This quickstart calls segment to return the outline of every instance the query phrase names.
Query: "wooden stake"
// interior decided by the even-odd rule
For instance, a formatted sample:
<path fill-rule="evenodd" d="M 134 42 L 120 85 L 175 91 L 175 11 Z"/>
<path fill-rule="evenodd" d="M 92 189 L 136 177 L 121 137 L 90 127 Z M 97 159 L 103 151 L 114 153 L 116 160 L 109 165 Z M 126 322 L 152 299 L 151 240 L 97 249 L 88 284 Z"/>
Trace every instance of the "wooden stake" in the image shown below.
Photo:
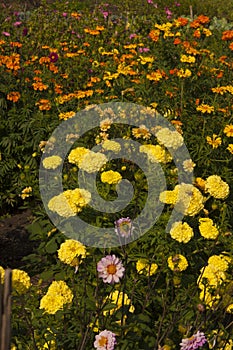
<path fill-rule="evenodd" d="M 0 301 L 1 305 L 0 308 L 1 312 L 0 317 L 0 350 L 10 350 L 11 344 L 11 284 L 12 270 L 10 269 L 6 269 L 5 272 L 4 286 L 1 285 L 0 297 Z"/>

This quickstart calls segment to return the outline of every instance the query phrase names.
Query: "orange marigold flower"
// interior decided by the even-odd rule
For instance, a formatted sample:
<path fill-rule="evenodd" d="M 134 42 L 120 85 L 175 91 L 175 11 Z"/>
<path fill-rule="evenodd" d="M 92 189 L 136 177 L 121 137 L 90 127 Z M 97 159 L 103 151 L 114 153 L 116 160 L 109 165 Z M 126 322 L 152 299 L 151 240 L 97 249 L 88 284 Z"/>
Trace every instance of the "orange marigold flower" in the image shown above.
<path fill-rule="evenodd" d="M 37 103 L 36 101 L 36 105 L 40 107 L 38 108 L 42 111 L 45 110 L 50 110 L 51 108 L 51 104 L 49 100 L 45 99 L 40 99 Z"/>
<path fill-rule="evenodd" d="M 202 15 L 198 16 L 192 23 L 191 21 L 190 27 L 194 28 L 198 28 L 200 25 L 208 23 L 210 21 L 209 17 Z"/>
<path fill-rule="evenodd" d="M 14 70 L 16 70 L 20 69 L 20 55 L 18 54 L 13 53 L 12 55 L 7 57 L 6 62 L 5 61 L 6 68 Z"/>
<path fill-rule="evenodd" d="M 196 38 L 200 38 L 201 36 L 201 34 L 200 29 L 198 29 L 194 31 L 193 36 Z"/>
<path fill-rule="evenodd" d="M 149 34 L 149 36 L 153 41 L 157 42 L 159 39 L 160 31 L 158 30 L 151 30 Z"/>
<path fill-rule="evenodd" d="M 55 93 L 60 94 L 64 93 L 63 92 L 62 88 L 61 90 L 62 86 L 63 85 L 56 84 L 55 85 L 54 89 Z"/>
<path fill-rule="evenodd" d="M 37 90 L 42 91 L 47 89 L 49 87 L 41 82 L 37 82 L 32 84 L 34 90 L 37 91 Z"/>
<path fill-rule="evenodd" d="M 174 45 L 178 45 L 182 42 L 179 38 L 175 38 L 173 42 Z"/>
<path fill-rule="evenodd" d="M 18 48 L 22 47 L 22 44 L 19 42 L 10 42 L 10 45 L 13 47 L 18 47 Z"/>
<path fill-rule="evenodd" d="M 188 24 L 188 19 L 181 17 L 178 18 L 178 19 L 174 21 L 175 25 L 175 26 L 179 27 L 180 26 L 184 26 Z"/>
<path fill-rule="evenodd" d="M 228 137 L 233 137 L 233 125 L 231 124 L 227 125 L 226 125 L 223 131 L 226 135 Z"/>
<path fill-rule="evenodd" d="M 51 62 L 49 57 L 41 57 L 39 60 L 39 64 L 50 63 Z"/>
<path fill-rule="evenodd" d="M 233 52 L 233 42 L 232 43 L 231 42 L 229 46 L 230 50 L 232 50 Z"/>
<path fill-rule="evenodd" d="M 58 73 L 58 71 L 59 71 L 57 66 L 55 64 L 51 63 L 49 65 L 49 70 L 53 72 L 54 73 Z"/>
<path fill-rule="evenodd" d="M 223 32 L 222 35 L 222 40 L 232 40 L 233 38 L 233 30 L 227 30 Z"/>
<path fill-rule="evenodd" d="M 233 144 L 229 144 L 227 148 L 228 151 L 232 154 L 233 154 Z"/>
<path fill-rule="evenodd" d="M 16 102 L 20 99 L 20 95 L 21 96 L 19 92 L 11 92 L 7 94 L 7 99 L 15 103 Z"/>

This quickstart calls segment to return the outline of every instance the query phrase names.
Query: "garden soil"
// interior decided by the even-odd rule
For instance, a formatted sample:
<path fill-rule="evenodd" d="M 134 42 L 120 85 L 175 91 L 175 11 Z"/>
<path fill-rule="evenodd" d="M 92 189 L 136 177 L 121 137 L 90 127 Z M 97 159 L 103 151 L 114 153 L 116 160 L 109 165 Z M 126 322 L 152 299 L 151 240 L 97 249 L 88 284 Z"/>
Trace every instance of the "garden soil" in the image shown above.
<path fill-rule="evenodd" d="M 5 267 L 3 268 L 9 267 L 13 269 L 22 267 L 25 264 L 22 259 L 29 254 L 32 253 L 35 245 L 35 242 L 29 240 L 29 233 L 26 228 L 33 220 L 32 214 L 30 210 L 24 210 L 13 215 L 9 217 L 0 220 L 0 266 Z"/>

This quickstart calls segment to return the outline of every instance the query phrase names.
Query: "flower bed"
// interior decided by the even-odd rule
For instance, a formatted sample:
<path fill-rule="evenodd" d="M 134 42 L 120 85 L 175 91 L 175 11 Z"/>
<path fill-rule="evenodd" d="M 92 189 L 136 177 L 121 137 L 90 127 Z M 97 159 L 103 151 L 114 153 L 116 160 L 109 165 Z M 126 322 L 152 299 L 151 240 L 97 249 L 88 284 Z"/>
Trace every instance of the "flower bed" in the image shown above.
<path fill-rule="evenodd" d="M 159 5 L 145 0 L 145 16 L 135 16 L 134 10 L 121 11 L 121 5 L 106 4 L 96 5 L 91 13 L 73 3 L 44 6 L 30 13 L 14 13 L 2 25 L 0 40 L 1 169 L 0 188 L 2 208 L 19 207 L 33 209 L 35 221 L 28 227 L 32 239 L 41 242 L 36 251 L 25 259 L 25 271 L 13 270 L 12 349 L 110 349 L 228 349 L 232 349 L 232 220 L 233 197 L 232 192 L 233 123 L 232 118 L 232 74 L 233 23 L 201 14 L 193 18 L 189 15 L 174 15 L 177 3 L 159 12 Z M 4 267 L 0 271 L 4 277 Z"/>

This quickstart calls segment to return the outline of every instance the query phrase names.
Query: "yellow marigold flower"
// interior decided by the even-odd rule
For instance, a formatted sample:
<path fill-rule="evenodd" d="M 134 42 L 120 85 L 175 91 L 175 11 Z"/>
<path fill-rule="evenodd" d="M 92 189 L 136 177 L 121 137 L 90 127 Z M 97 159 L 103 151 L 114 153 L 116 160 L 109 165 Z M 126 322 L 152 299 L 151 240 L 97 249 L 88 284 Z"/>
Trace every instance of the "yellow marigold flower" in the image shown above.
<path fill-rule="evenodd" d="M 109 118 L 108 118 L 104 119 L 104 120 L 100 122 L 100 127 L 101 131 L 108 131 L 106 130 L 110 129 L 111 126 L 113 122 L 113 120 Z"/>
<path fill-rule="evenodd" d="M 231 262 L 231 258 L 222 254 L 218 255 L 215 255 L 211 256 L 208 260 L 208 265 L 211 265 L 213 270 L 218 271 L 226 271 L 228 269 L 229 265 Z"/>
<path fill-rule="evenodd" d="M 136 264 L 136 269 L 139 274 L 143 274 L 144 273 L 148 276 L 155 274 L 158 268 L 158 265 L 155 263 L 151 263 L 151 265 L 147 259 L 139 259 Z"/>
<path fill-rule="evenodd" d="M 116 171 L 110 170 L 108 171 L 106 171 L 101 174 L 101 180 L 103 183 L 114 184 L 118 184 L 122 179 L 122 177 L 120 173 Z"/>
<path fill-rule="evenodd" d="M 45 311 L 46 312 L 50 314 L 54 314 L 59 310 L 63 309 L 64 305 L 69 304 L 72 302 L 73 298 L 73 294 L 71 290 L 64 281 L 53 281 L 51 285 L 49 287 L 47 292 L 40 302 L 40 309 L 44 309 Z"/>
<path fill-rule="evenodd" d="M 151 74 L 147 74 L 146 77 L 149 80 L 155 81 L 157 82 L 163 78 L 163 74 L 162 73 L 159 69 L 155 71 L 150 73 Z"/>
<path fill-rule="evenodd" d="M 212 196 L 217 199 L 225 199 L 229 194 L 229 185 L 221 179 L 221 177 L 217 175 L 211 175 L 206 179 L 205 190 Z"/>
<path fill-rule="evenodd" d="M 138 138 L 149 139 L 151 135 L 148 129 L 145 125 L 140 125 L 139 128 L 133 128 L 132 131 L 133 136 L 138 139 Z"/>
<path fill-rule="evenodd" d="M 230 125 L 226 125 L 223 131 L 226 135 L 228 137 L 233 137 L 233 124 L 228 124 Z"/>
<path fill-rule="evenodd" d="M 68 190 L 64 192 L 59 195 L 54 197 L 49 201 L 48 206 L 49 210 L 55 212 L 59 215 L 63 217 L 67 217 L 74 216 L 81 211 L 83 207 L 87 205 L 90 202 L 91 198 L 91 194 L 87 190 L 76 188 L 78 189 L 72 190 Z"/>
<path fill-rule="evenodd" d="M 74 149 L 70 152 L 70 153 L 68 157 L 68 161 L 71 163 L 76 165 L 79 166 L 82 161 L 84 157 L 90 150 L 83 147 L 78 147 Z"/>
<path fill-rule="evenodd" d="M 181 243 L 188 243 L 190 240 L 194 235 L 193 229 L 185 222 L 184 223 L 180 222 L 175 222 L 172 226 L 171 231 L 170 229 L 170 234 L 172 238 Z"/>
<path fill-rule="evenodd" d="M 199 297 L 201 301 L 202 301 L 210 308 L 211 308 L 216 304 L 219 302 L 220 296 L 220 295 L 215 293 L 214 295 L 211 294 L 209 290 L 210 289 L 203 288 L 200 293 Z M 226 350 L 225 347 L 224 350 Z"/>
<path fill-rule="evenodd" d="M 181 78 L 186 78 L 191 76 L 192 74 L 190 70 L 188 69 L 183 70 L 185 69 L 183 69 L 181 69 L 177 71 L 177 76 Z"/>
<path fill-rule="evenodd" d="M 233 313 L 233 303 L 229 305 L 228 305 L 226 309 L 226 312 L 231 313 Z"/>
<path fill-rule="evenodd" d="M 16 102 L 20 99 L 20 95 L 21 96 L 19 92 L 11 92 L 7 94 L 7 100 L 9 100 L 15 103 Z"/>
<path fill-rule="evenodd" d="M 150 161 L 153 163 L 161 162 L 162 163 L 167 163 L 171 161 L 172 159 L 172 158 L 168 152 L 161 146 L 160 145 L 156 145 L 146 144 L 148 145 L 144 145 L 140 146 L 139 151 L 142 153 L 146 153 L 148 157 L 149 161 Z"/>
<path fill-rule="evenodd" d="M 177 149 L 181 146 L 183 145 L 183 137 L 177 131 L 173 131 L 168 128 L 161 128 L 161 129 L 157 131 L 156 136 L 160 144 L 161 144 L 167 148 Z"/>
<path fill-rule="evenodd" d="M 73 111 L 68 111 L 70 112 L 59 113 L 59 119 L 62 120 L 66 120 L 71 118 L 75 116 L 75 112 Z"/>
<path fill-rule="evenodd" d="M 173 205 L 177 202 L 178 196 L 178 192 L 173 190 L 169 191 L 164 191 L 160 193 L 159 200 L 163 203 L 169 204 L 173 204 Z"/>
<path fill-rule="evenodd" d="M 188 63 L 195 63 L 195 57 L 193 56 L 182 55 L 180 59 L 181 62 Z"/>
<path fill-rule="evenodd" d="M 99 152 L 96 153 L 92 151 L 89 151 L 89 152 L 85 154 L 83 158 L 80 162 L 79 165 L 80 169 L 81 169 L 89 173 L 93 173 L 100 170 L 105 163 L 107 163 L 107 157 L 103 154 Z"/>
<path fill-rule="evenodd" d="M 183 255 L 179 254 L 175 254 L 177 255 L 170 256 L 167 261 L 168 265 L 168 266 L 172 271 L 176 272 L 180 272 L 186 270 L 188 266 L 188 262 L 186 258 Z"/>
<path fill-rule="evenodd" d="M 200 177 L 197 177 L 195 180 L 195 185 L 202 190 L 206 189 L 205 188 L 205 183 L 206 181 Z"/>
<path fill-rule="evenodd" d="M 21 195 L 20 195 L 23 200 L 26 198 L 30 197 L 30 196 L 32 192 L 32 188 L 30 185 L 29 187 L 25 187 L 21 192 Z"/>
<path fill-rule="evenodd" d="M 227 151 L 228 149 L 230 153 L 233 154 L 233 144 L 229 144 L 227 148 Z"/>
<path fill-rule="evenodd" d="M 217 148 L 221 145 L 222 141 L 220 136 L 219 138 L 218 135 L 214 134 L 213 134 L 212 138 L 209 136 L 206 137 L 207 143 L 211 145 L 213 149 L 216 148 Z"/>
<path fill-rule="evenodd" d="M 17 269 L 13 269 L 12 272 L 12 288 L 14 292 L 15 290 L 18 294 L 22 294 L 26 292 L 30 288 L 31 284 L 29 275 L 24 271 L 22 270 Z"/>
<path fill-rule="evenodd" d="M 110 140 L 104 140 L 102 144 L 103 149 L 107 151 L 112 151 L 116 153 L 120 152 L 121 148 L 121 146 L 118 142 Z"/>
<path fill-rule="evenodd" d="M 116 311 L 122 307 L 123 305 L 130 306 L 129 311 L 129 312 L 133 313 L 135 309 L 133 305 L 132 306 L 131 301 L 129 298 L 127 294 L 117 290 L 114 290 L 109 296 L 109 301 L 116 305 L 116 307 L 108 311 L 104 311 L 103 314 L 106 315 L 108 314 L 111 315 Z M 123 297 L 124 299 L 124 304 L 123 301 Z"/>
<path fill-rule="evenodd" d="M 140 59 L 139 60 L 142 65 L 145 65 L 147 63 L 153 63 L 154 61 L 154 57 L 145 57 L 140 55 L 139 57 Z"/>
<path fill-rule="evenodd" d="M 194 168 L 196 165 L 191 159 L 186 159 L 188 160 L 183 161 L 183 167 L 186 172 L 192 172 Z"/>
<path fill-rule="evenodd" d="M 207 289 L 207 290 L 211 287 L 218 287 L 226 278 L 225 272 L 220 270 L 216 269 L 214 265 L 210 264 L 212 265 L 208 265 L 202 268 L 201 269 L 200 271 L 201 273 L 198 279 L 197 283 L 199 288 L 202 289 Z"/>
<path fill-rule="evenodd" d="M 3 284 L 5 276 L 5 271 L 3 267 L 1 265 L 0 268 L 0 284 Z"/>
<path fill-rule="evenodd" d="M 212 35 L 212 33 L 208 28 L 204 28 L 202 29 L 203 33 L 203 35 L 204 33 L 207 37 Z"/>
<path fill-rule="evenodd" d="M 82 261 L 86 256 L 86 248 L 83 244 L 78 241 L 72 239 L 68 239 L 68 240 L 61 244 L 60 248 L 58 251 L 58 258 L 64 263 L 77 268 Z"/>
<path fill-rule="evenodd" d="M 56 169 L 60 164 L 61 166 L 62 160 L 63 159 L 59 156 L 54 155 L 54 156 L 47 157 L 43 159 L 42 163 L 44 167 L 44 168 L 49 169 Z"/>
<path fill-rule="evenodd" d="M 203 113 L 207 113 L 209 114 L 213 112 L 214 111 L 214 107 L 206 104 L 203 104 L 199 105 L 196 109 L 196 110 L 201 112 Z"/>
<path fill-rule="evenodd" d="M 219 233 L 218 229 L 217 228 L 214 224 L 212 219 L 208 218 L 200 218 L 199 221 L 199 230 L 201 234 L 204 238 L 211 239 L 215 239 L 218 237 Z"/>
<path fill-rule="evenodd" d="M 227 91 L 226 87 L 222 86 L 223 87 L 218 87 L 210 89 L 213 91 L 211 92 L 217 93 L 221 95 L 222 95 Z"/>

